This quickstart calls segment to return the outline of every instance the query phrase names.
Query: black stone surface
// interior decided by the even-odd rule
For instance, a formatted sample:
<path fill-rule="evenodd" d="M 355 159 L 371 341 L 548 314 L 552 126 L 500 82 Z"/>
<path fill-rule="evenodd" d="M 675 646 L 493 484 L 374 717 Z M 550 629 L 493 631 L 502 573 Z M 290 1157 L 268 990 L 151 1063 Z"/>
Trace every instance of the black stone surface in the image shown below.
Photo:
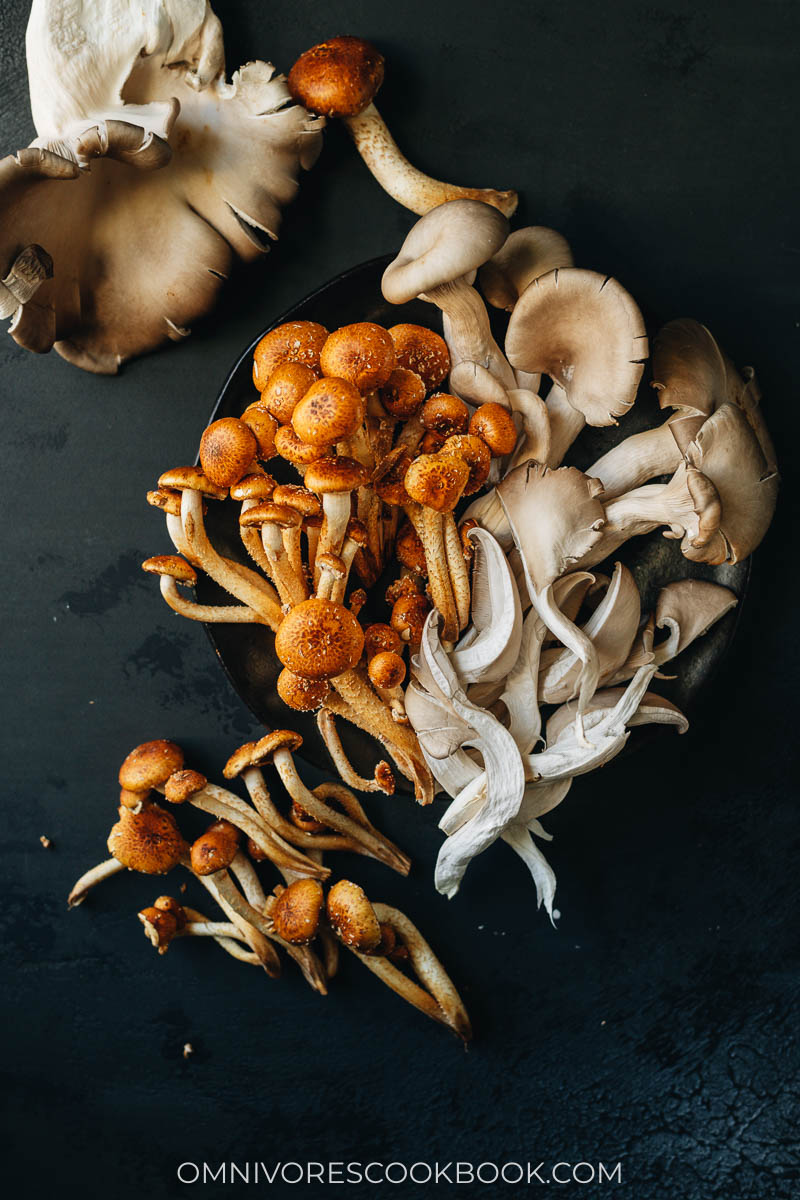
<path fill-rule="evenodd" d="M 334 32 L 356 31 L 377 41 L 390 61 L 380 105 L 398 140 L 423 167 L 458 181 L 521 189 L 520 223 L 549 223 L 567 234 L 581 264 L 614 273 L 649 311 L 703 319 L 738 361 L 757 365 L 786 483 L 774 527 L 757 555 L 736 642 L 681 738 L 651 746 L 582 781 L 549 821 L 562 917 L 556 932 L 536 910 L 526 872 L 501 844 L 475 862 L 456 901 L 436 897 L 429 878 L 439 839 L 433 815 L 388 798 L 370 805 L 376 820 L 415 857 L 408 883 L 360 861 L 348 865 L 372 894 L 407 909 L 442 952 L 473 1015 L 478 1037 L 468 1053 L 390 995 L 352 959 L 327 1000 L 313 995 L 288 966 L 280 984 L 191 942 L 158 959 L 143 937 L 134 912 L 163 889 L 134 876 L 115 879 L 72 914 L 64 899 L 76 875 L 102 855 L 116 799 L 116 764 L 133 744 L 154 736 L 174 737 L 211 776 L 255 726 L 221 672 L 203 630 L 168 614 L 138 563 L 167 547 L 161 522 L 142 499 L 163 466 L 190 459 L 218 388 L 249 337 L 308 291 L 357 262 L 393 250 L 413 220 L 380 192 L 335 126 L 265 265 L 241 274 L 188 343 L 129 365 L 118 379 L 91 378 L 52 356 L 39 359 L 1 341 L 3 530 L 2 636 L 4 809 L 3 868 L 3 1181 L 12 1195 L 179 1196 L 193 1192 L 175 1180 L 180 1162 L 379 1159 L 623 1163 L 623 1185 L 561 1187 L 558 1193 L 686 1200 L 797 1195 L 797 706 L 795 472 L 799 324 L 797 203 L 798 9 L 787 3 L 538 3 L 274 4 L 219 2 L 231 65 L 262 55 L 286 69 L 304 47 Z M 31 139 L 23 52 L 26 0 L 6 0 L 0 12 L 0 118 L 7 152 Z M 361 1186 L 346 1194 L 450 1194 L 451 1188 Z M 209 1183 L 207 1196 L 236 1191 Z"/>

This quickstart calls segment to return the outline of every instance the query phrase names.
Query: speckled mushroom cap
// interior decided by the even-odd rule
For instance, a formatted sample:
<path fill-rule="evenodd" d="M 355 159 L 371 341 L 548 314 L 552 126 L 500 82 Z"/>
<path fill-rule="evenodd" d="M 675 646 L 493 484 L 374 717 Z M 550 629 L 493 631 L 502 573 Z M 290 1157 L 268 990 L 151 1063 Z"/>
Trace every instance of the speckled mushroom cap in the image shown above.
<path fill-rule="evenodd" d="M 152 506 L 160 509 L 167 514 L 176 516 L 180 515 L 181 507 L 181 493 L 176 490 L 164 488 L 159 489 L 146 492 L 147 503 Z"/>
<path fill-rule="evenodd" d="M 410 497 L 419 503 L 440 512 L 449 512 L 455 507 L 463 492 L 469 477 L 469 468 L 462 458 L 453 455 L 437 454 L 435 455 L 420 455 L 410 466 L 405 477 L 405 485 Z"/>
<path fill-rule="evenodd" d="M 370 658 L 368 666 L 368 675 L 374 686 L 378 688 L 389 689 L 400 686 L 404 681 L 406 674 L 406 665 L 404 659 L 395 651 L 380 651 Z"/>
<path fill-rule="evenodd" d="M 206 777 L 199 772 L 189 769 L 175 771 L 166 782 L 164 789 L 165 798 L 171 803 L 180 804 L 185 802 L 206 787 L 208 781 Z"/>
<path fill-rule="evenodd" d="M 216 485 L 198 468 L 193 466 L 171 468 L 160 476 L 158 482 L 159 489 L 171 489 L 181 492 L 185 490 L 197 491 L 212 499 L 223 500 L 227 498 L 228 493 L 226 488 Z"/>
<path fill-rule="evenodd" d="M 271 917 L 276 933 L 287 942 L 294 945 L 306 945 L 314 938 L 318 930 L 320 917 L 324 903 L 324 894 L 322 886 L 318 880 L 302 878 L 294 881 L 281 893 L 271 911 Z"/>
<path fill-rule="evenodd" d="M 387 267 L 382 280 L 383 296 L 392 304 L 403 304 L 444 284 L 468 276 L 497 252 L 506 240 L 509 229 L 508 221 L 498 209 L 477 200 L 457 199 L 438 205 L 420 218 L 410 231 L 394 261 Z"/>
<path fill-rule="evenodd" d="M 275 445 L 277 453 L 283 458 L 298 466 L 307 466 L 312 463 L 330 448 L 307 443 L 298 437 L 292 425 L 288 424 L 279 427 L 275 436 Z"/>
<path fill-rule="evenodd" d="M 321 505 L 317 496 L 307 488 L 292 484 L 281 484 L 276 487 L 272 497 L 273 503 L 295 509 L 305 517 L 318 515 L 321 510 Z"/>
<path fill-rule="evenodd" d="M 318 323 L 306 321 L 291 321 L 281 325 L 266 334 L 257 345 L 254 352 L 253 380 L 257 389 L 263 392 L 276 366 L 286 362 L 297 362 L 309 367 L 318 375 L 320 352 L 328 335 L 328 330 Z"/>
<path fill-rule="evenodd" d="M 257 459 L 267 461 L 275 456 L 276 452 L 274 441 L 278 426 L 278 420 L 258 402 L 254 402 L 242 413 L 241 422 L 248 427 L 256 439 L 257 447 Z"/>
<path fill-rule="evenodd" d="M 469 424 L 469 433 L 481 439 L 489 448 L 493 456 L 500 457 L 511 454 L 515 448 L 518 437 L 518 432 L 510 411 L 501 405 L 493 402 L 488 402 L 480 406 L 471 417 Z"/>
<path fill-rule="evenodd" d="M 271 498 L 276 488 L 276 481 L 270 474 L 258 474 L 246 475 L 230 488 L 230 498 L 237 501 L 254 500 L 265 500 Z"/>
<path fill-rule="evenodd" d="M 271 761 L 276 751 L 286 748 L 291 754 L 302 746 L 303 740 L 301 734 L 288 730 L 271 731 L 258 741 L 245 743 L 231 756 L 223 769 L 223 774 L 226 779 L 233 779 L 249 768 L 267 764 Z"/>
<path fill-rule="evenodd" d="M 330 889 L 327 900 L 327 913 L 330 924 L 338 938 L 347 945 L 363 953 L 369 953 L 379 946 L 381 939 L 381 933 L 379 921 L 363 889 L 353 882 L 346 880 L 340 880 Z"/>
<path fill-rule="evenodd" d="M 397 419 L 406 420 L 416 413 L 425 398 L 426 386 L 421 376 L 414 371 L 403 367 L 397 367 L 392 372 L 385 384 L 380 389 L 380 400 L 386 412 Z"/>
<path fill-rule="evenodd" d="M 313 598 L 296 605 L 284 618 L 275 637 L 275 650 L 280 662 L 294 673 L 312 679 L 320 680 L 332 678 L 354 667 L 361 656 L 364 638 L 360 624 L 345 606 L 329 600 Z"/>
<path fill-rule="evenodd" d="M 373 322 L 360 322 L 341 327 L 331 334 L 322 349 L 320 363 L 324 375 L 346 380 L 361 392 L 382 387 L 388 380 L 397 364 L 394 343 L 387 330 Z"/>
<path fill-rule="evenodd" d="M 154 556 L 142 562 L 142 569 L 148 573 L 172 578 L 178 581 L 194 585 L 197 579 L 196 571 L 186 560 L 179 556 Z"/>
<path fill-rule="evenodd" d="M 321 457 L 309 465 L 304 478 L 305 485 L 313 492 L 319 494 L 348 492 L 367 484 L 369 477 L 367 469 L 355 460 L 344 456 L 336 457 Z"/>
<path fill-rule="evenodd" d="M 423 326 L 409 323 L 401 323 L 391 327 L 388 331 L 394 343 L 398 365 L 419 375 L 423 380 L 426 390 L 431 391 L 443 382 L 450 370 L 450 356 L 446 342 L 438 333 Z"/>
<path fill-rule="evenodd" d="M 372 477 L 373 488 L 377 494 L 385 503 L 400 506 L 406 505 L 410 500 L 404 482 L 406 473 L 413 460 L 404 446 L 395 446 L 376 467 Z"/>
<path fill-rule="evenodd" d="M 413 526 L 409 522 L 400 530 L 395 543 L 395 553 L 399 562 L 410 570 L 420 575 L 427 575 L 428 571 L 425 555 L 421 540 Z"/>
<path fill-rule="evenodd" d="M 119 809 L 120 819 L 112 828 L 108 840 L 108 849 L 112 856 L 126 868 L 147 874 L 165 874 L 176 865 L 187 850 L 187 846 L 174 819 L 171 814 L 152 802 L 144 801 L 138 812 L 125 808 Z"/>
<path fill-rule="evenodd" d="M 389 651 L 399 654 L 403 648 L 403 644 L 398 634 L 387 624 L 380 622 L 376 622 L 365 628 L 364 632 L 365 640 L 365 653 L 368 659 L 383 651 Z"/>
<path fill-rule="evenodd" d="M 463 491 L 464 496 L 472 495 L 482 487 L 488 477 L 492 455 L 489 447 L 481 437 L 470 433 L 450 436 L 442 445 L 442 452 L 462 458 L 469 468 L 469 477 Z"/>
<path fill-rule="evenodd" d="M 384 76 L 384 58 L 377 49 L 365 40 L 351 36 L 338 36 L 311 48 L 302 54 L 288 74 L 289 93 L 311 113 L 338 118 L 356 115 L 363 111 L 372 100 L 382 84 Z"/>
<path fill-rule="evenodd" d="M 274 368 L 261 394 L 260 402 L 280 424 L 289 423 L 296 406 L 317 379 L 319 374 L 307 364 L 293 362 L 283 362 Z"/>
<path fill-rule="evenodd" d="M 258 442 L 254 433 L 243 420 L 233 417 L 225 417 L 213 422 L 205 429 L 201 438 L 199 454 L 202 469 L 207 478 L 218 487 L 228 488 L 235 483 L 247 472 L 258 452 Z"/>
<path fill-rule="evenodd" d="M 348 438 L 354 434 L 362 422 L 364 413 L 361 394 L 353 384 L 342 378 L 324 378 L 314 383 L 294 409 L 291 422 L 297 436 L 303 441 L 313 445 L 328 445 Z"/>
<path fill-rule="evenodd" d="M 146 792 L 165 783 L 171 774 L 181 769 L 184 764 L 184 755 L 180 747 L 169 741 L 160 739 L 141 744 L 129 753 L 121 765 L 118 776 L 120 787 L 131 792 Z"/>
<path fill-rule="evenodd" d="M 450 393 L 435 393 L 425 403 L 419 415 L 425 430 L 447 436 L 453 434 L 466 432 L 470 419 L 470 411 L 464 401 Z"/>
<path fill-rule="evenodd" d="M 547 374 L 564 389 L 571 406 L 582 413 L 591 426 L 611 426 L 632 407 L 649 349 L 644 323 L 635 301 L 617 281 L 592 271 L 573 268 L 553 271 L 533 281 L 520 297 L 509 320 L 505 348 L 510 364 L 521 371 Z"/>
<path fill-rule="evenodd" d="M 302 519 L 300 514 L 296 509 L 281 505 L 274 504 L 270 501 L 263 501 L 242 512 L 239 518 L 240 525 L 244 527 L 259 527 L 265 524 L 272 524 L 284 528 L 291 528 L 300 524 Z"/>
<path fill-rule="evenodd" d="M 240 831 L 227 820 L 219 820 L 214 823 L 192 843 L 190 854 L 192 871 L 198 876 L 207 876 L 228 868 L 238 852 L 240 837 Z"/>
<path fill-rule="evenodd" d="M 326 680 L 311 680 L 297 675 L 287 668 L 283 668 L 278 677 L 276 689 L 280 697 L 286 705 L 296 711 L 305 712 L 317 711 L 322 705 L 330 690 L 330 686 Z"/>

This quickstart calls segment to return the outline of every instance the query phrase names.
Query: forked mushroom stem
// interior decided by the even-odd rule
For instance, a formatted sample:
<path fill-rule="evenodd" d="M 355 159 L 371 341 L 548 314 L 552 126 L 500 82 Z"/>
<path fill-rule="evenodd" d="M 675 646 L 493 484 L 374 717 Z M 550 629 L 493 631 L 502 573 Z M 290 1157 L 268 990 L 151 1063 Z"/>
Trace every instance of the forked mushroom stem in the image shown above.
<path fill-rule="evenodd" d="M 388 763 L 381 761 L 376 766 L 373 779 L 367 779 L 356 772 L 346 755 L 336 726 L 334 714 L 328 709 L 322 707 L 317 715 L 317 726 L 340 777 L 346 785 L 362 792 L 383 792 L 390 795 L 395 792 L 395 781 Z"/>
<path fill-rule="evenodd" d="M 281 968 L 280 959 L 270 941 L 266 919 L 251 906 L 237 890 L 227 871 L 223 870 L 207 876 L 195 876 L 214 898 L 222 910 L 241 931 L 244 938 L 258 957 L 268 975 L 273 978 L 280 978 Z M 185 865 L 191 871 L 188 859 Z"/>
<path fill-rule="evenodd" d="M 473 199 L 492 205 L 509 217 L 516 211 L 518 200 L 516 192 L 460 187 L 435 180 L 414 167 L 401 152 L 372 101 L 361 113 L 344 118 L 359 153 L 367 166 L 382 188 L 400 204 L 420 215 L 447 201 L 455 199 Z"/>
<path fill-rule="evenodd" d="M 205 915 L 194 909 L 184 905 L 183 908 L 188 920 L 185 930 L 177 932 L 176 937 L 187 935 L 194 936 L 210 936 L 227 953 L 238 961 L 251 965 L 262 966 L 259 957 L 251 950 L 246 950 L 239 940 L 245 941 L 239 927 L 232 922 L 212 922 Z"/>
<path fill-rule="evenodd" d="M 416 800 L 424 805 L 431 803 L 434 797 L 433 776 L 417 749 L 407 750 L 377 732 L 360 709 L 349 702 L 343 691 L 339 694 L 331 692 L 325 701 L 323 707 L 354 725 L 378 741 L 390 755 L 403 775 L 414 784 Z M 344 688 L 349 696 L 353 694 L 345 683 Z M 374 699 L 379 703 L 378 698 L 372 693 Z M 396 730 L 401 728 L 393 722 Z"/>
<path fill-rule="evenodd" d="M 126 869 L 116 858 L 111 858 L 94 866 L 78 879 L 72 888 L 68 898 L 68 905 L 71 909 L 82 903 L 91 889 L 108 878 Z"/>

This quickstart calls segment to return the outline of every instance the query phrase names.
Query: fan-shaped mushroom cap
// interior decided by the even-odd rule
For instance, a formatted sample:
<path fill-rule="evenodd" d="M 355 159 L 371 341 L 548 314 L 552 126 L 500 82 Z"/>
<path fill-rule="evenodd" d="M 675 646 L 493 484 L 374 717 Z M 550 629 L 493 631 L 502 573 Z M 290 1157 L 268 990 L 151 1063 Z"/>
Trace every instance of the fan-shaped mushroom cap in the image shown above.
<path fill-rule="evenodd" d="M 442 285 L 469 275 L 496 253 L 508 237 L 508 221 L 497 208 L 476 200 L 459 199 L 442 203 L 421 217 L 411 229 L 394 261 L 387 267 L 382 280 L 383 295 L 390 303 L 403 304 Z"/>
<path fill-rule="evenodd" d="M 741 562 L 759 545 L 770 524 L 777 500 L 779 478 L 767 461 L 744 412 L 730 403 L 725 403 L 707 418 L 686 451 L 686 460 L 714 486 L 721 502 L 721 518 L 714 534 L 688 548 L 682 545 L 683 553 L 693 560 L 715 564 Z"/>
<path fill-rule="evenodd" d="M 276 482 L 273 477 L 265 473 L 245 475 L 238 482 L 231 486 L 230 493 L 231 499 L 242 502 L 248 500 L 266 500 L 272 497 L 276 489 Z"/>
<path fill-rule="evenodd" d="M 366 468 L 353 459 L 343 456 L 336 457 L 319 457 L 308 467 L 304 479 L 306 487 L 313 492 L 321 495 L 348 492 L 365 485 L 369 478 Z"/>
<path fill-rule="evenodd" d="M 463 459 L 453 455 L 438 454 L 434 455 L 422 455 L 413 461 L 405 475 L 405 485 L 409 495 L 415 501 L 439 512 L 448 512 L 455 508 L 469 479 L 469 468 Z"/>
<path fill-rule="evenodd" d="M 118 779 L 121 787 L 131 792 L 145 792 L 160 786 L 166 782 L 170 775 L 182 768 L 184 763 L 184 755 L 180 747 L 169 741 L 160 739 L 141 744 L 130 752 L 120 767 Z"/>
<path fill-rule="evenodd" d="M 299 363 L 311 369 L 317 378 L 320 373 L 319 359 L 321 350 L 328 336 L 328 330 L 317 322 L 303 321 L 291 321 L 283 324 L 265 334 L 255 348 L 253 374 L 255 386 L 263 393 L 275 369 L 283 363 Z"/>
<path fill-rule="evenodd" d="M 403 367 L 394 368 L 386 383 L 380 388 L 380 400 L 385 410 L 394 418 L 405 421 L 416 413 L 425 398 L 426 386 L 421 376 L 414 371 Z"/>
<path fill-rule="evenodd" d="M 480 489 L 487 480 L 491 464 L 491 451 L 481 436 L 470 433 L 455 435 L 447 438 L 442 447 L 442 452 L 447 455 L 454 455 L 463 459 L 469 469 L 468 481 L 463 490 L 463 496 L 471 496 Z"/>
<path fill-rule="evenodd" d="M 288 77 L 288 85 L 291 95 L 309 111 L 321 115 L 338 118 L 357 115 L 371 102 L 382 84 L 384 76 L 384 58 L 376 48 L 363 39 L 351 36 L 338 36 L 315 46 L 303 53 L 293 66 Z"/>
<path fill-rule="evenodd" d="M 363 632 L 358 622 L 349 610 L 342 605 L 328 600 L 312 598 L 295 606 L 284 618 L 276 634 L 275 651 L 281 663 L 294 673 L 311 679 L 320 680 L 332 678 L 352 668 L 359 661 L 363 648 Z"/>
<path fill-rule="evenodd" d="M 201 773 L 189 769 L 185 769 L 174 772 L 165 783 L 164 790 L 165 799 L 174 804 L 184 803 L 206 787 L 208 781 Z"/>
<path fill-rule="evenodd" d="M 367 954 L 376 949 L 381 941 L 380 925 L 374 910 L 362 888 L 347 880 L 340 880 L 330 889 L 327 900 L 327 914 L 332 928 L 341 941 L 363 953 Z"/>
<path fill-rule="evenodd" d="M 287 668 L 283 668 L 278 677 L 276 688 L 278 694 L 285 704 L 296 711 L 307 712 L 316 711 L 321 707 L 330 691 L 330 687 L 327 680 L 311 680 L 295 674 Z"/>
<path fill-rule="evenodd" d="M 313 384 L 294 409 L 291 422 L 297 436 L 304 442 L 315 445 L 327 445 L 348 438 L 354 434 L 362 422 L 364 413 L 361 394 L 350 382 L 339 378 L 323 378 Z"/>
<path fill-rule="evenodd" d="M 68 360 L 90 371 L 115 372 L 122 360 L 188 334 L 191 324 L 211 306 L 237 255 L 253 260 L 277 234 L 281 207 L 294 197 L 299 164 L 312 162 L 319 145 L 318 124 L 297 106 L 287 107 L 288 87 L 269 63 L 251 62 L 226 82 L 221 25 L 207 3 L 166 0 L 130 7 L 111 0 L 69 6 L 34 0 L 27 39 L 31 105 L 38 136 L 34 147 L 0 164 L 0 278 L 20 248 L 42 241 L 53 262 L 53 276 L 18 313 L 11 333 L 21 345 L 43 352 L 54 346 Z"/>
<path fill-rule="evenodd" d="M 529 373 L 546 373 L 563 388 L 571 406 L 583 414 L 588 423 L 599 427 L 614 424 L 634 403 L 647 352 L 647 341 L 643 319 L 633 299 L 617 281 L 592 271 L 572 268 L 554 271 L 533 281 L 518 300 L 509 323 L 505 346 L 511 365 Z"/>
<path fill-rule="evenodd" d="M 142 569 L 146 572 L 161 576 L 166 576 L 191 585 L 196 583 L 197 575 L 192 566 L 184 559 L 178 556 L 154 556 L 142 562 Z"/>
<path fill-rule="evenodd" d="M 481 405 L 471 417 L 469 425 L 469 433 L 483 440 L 495 457 L 502 457 L 512 453 L 516 445 L 518 434 L 512 415 L 507 408 L 493 402 L 489 402 Z"/>
<path fill-rule="evenodd" d="M 660 407 L 680 410 L 688 416 L 708 416 L 726 399 L 727 387 L 724 361 L 717 343 L 706 327 L 691 318 L 681 318 L 669 322 L 662 328 L 654 339 L 652 355 L 653 387 L 657 390 Z"/>
<path fill-rule="evenodd" d="M 307 364 L 291 361 L 287 361 L 278 364 L 272 371 L 261 393 L 260 402 L 280 424 L 290 423 L 295 407 L 318 378 L 318 373 Z"/>
<path fill-rule="evenodd" d="M 391 327 L 388 331 L 393 341 L 399 366 L 413 372 L 421 377 L 428 392 L 437 387 L 445 380 L 450 369 L 450 355 L 445 341 L 438 333 L 425 327 L 409 323 L 401 323 Z"/>
<path fill-rule="evenodd" d="M 672 702 L 649 691 L 643 697 L 635 713 L 627 719 L 626 726 L 633 726 L 651 724 L 661 724 L 675 726 L 680 735 L 689 729 L 689 722 L 680 709 Z M 553 746 L 575 721 L 575 709 L 574 702 L 560 706 L 548 720 L 546 728 L 546 738 L 548 746 Z M 587 725 L 591 731 L 591 714 L 614 709 L 623 697 L 626 691 L 624 687 L 602 689 L 596 692 L 586 707 Z"/>
<path fill-rule="evenodd" d="M 305 878 L 294 880 L 280 895 L 270 913 L 276 933 L 285 941 L 293 945 L 307 945 L 316 936 L 324 903 L 324 894 L 322 886 L 318 880 Z"/>
<path fill-rule="evenodd" d="M 112 828 L 107 842 L 109 852 L 126 868 L 147 874 L 165 874 L 178 863 L 187 850 L 186 844 L 174 819 L 171 814 L 152 802 L 143 801 L 138 813 L 126 807 L 119 810 L 119 820 Z"/>
<path fill-rule="evenodd" d="M 341 327 L 329 335 L 323 347 L 320 358 L 320 365 L 324 375 L 332 378 L 346 380 L 360 392 L 382 387 L 388 380 L 397 363 L 394 342 L 386 329 L 372 322 L 360 322 Z"/>
<path fill-rule="evenodd" d="M 572 268 L 573 256 L 568 243 L 562 235 L 547 227 L 533 226 L 513 231 L 498 252 L 479 269 L 479 280 L 481 289 L 487 301 L 495 307 L 511 312 L 520 296 L 533 280 L 555 269 Z"/>
<path fill-rule="evenodd" d="M 656 627 L 669 630 L 668 637 L 654 648 L 654 660 L 659 666 L 679 655 L 689 644 L 702 635 L 738 603 L 736 595 L 728 589 L 708 581 L 684 579 L 668 584 L 659 592 L 655 615 Z"/>
<path fill-rule="evenodd" d="M 218 487 L 229 488 L 239 480 L 251 466 L 258 451 L 258 442 L 253 432 L 243 421 L 233 417 L 226 417 L 213 422 L 205 429 L 201 438 L 199 454 L 202 469 L 207 478 Z"/>

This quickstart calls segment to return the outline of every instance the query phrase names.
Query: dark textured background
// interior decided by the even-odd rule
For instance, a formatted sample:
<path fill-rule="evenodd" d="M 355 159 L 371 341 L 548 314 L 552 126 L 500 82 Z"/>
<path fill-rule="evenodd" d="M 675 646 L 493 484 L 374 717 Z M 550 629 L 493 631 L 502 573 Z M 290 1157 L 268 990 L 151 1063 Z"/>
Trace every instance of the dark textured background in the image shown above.
<path fill-rule="evenodd" d="M 4 804 L 2 938 L 4 949 L 3 1182 L 21 1196 L 46 1196 L 54 1186 L 123 1198 L 190 1194 L 174 1183 L 176 1164 L 187 1159 L 434 1158 L 624 1161 L 623 1196 L 683 1200 L 796 1196 L 797 788 L 794 478 L 800 334 L 797 129 L 799 9 L 792 3 L 559 3 L 272 3 L 232 0 L 216 6 L 225 24 L 230 65 L 261 55 L 286 69 L 305 46 L 335 32 L 358 32 L 377 41 L 390 62 L 380 105 L 400 143 L 420 165 L 460 182 L 520 188 L 520 221 L 551 224 L 567 234 L 581 264 L 613 272 L 651 312 L 702 318 L 739 361 L 757 364 L 787 484 L 775 526 L 755 559 L 751 591 L 734 649 L 706 694 L 686 738 L 664 741 L 581 781 L 549 823 L 562 919 L 556 933 L 536 910 L 525 870 L 501 844 L 474 863 L 454 903 L 434 895 L 429 872 L 439 839 L 432 816 L 390 799 L 372 809 L 418 864 L 409 884 L 358 865 L 371 893 L 406 908 L 442 950 L 471 1011 L 479 1035 L 468 1054 L 385 991 L 352 960 L 326 1001 L 312 994 L 289 967 L 279 984 L 201 944 L 179 944 L 162 960 L 146 944 L 134 914 L 161 889 L 135 876 L 115 879 L 73 914 L 64 907 L 70 882 L 103 851 L 114 809 L 116 763 L 135 742 L 162 735 L 178 739 L 210 774 L 254 727 L 222 676 L 202 629 L 170 616 L 137 564 L 167 546 L 161 523 L 142 498 L 163 466 L 190 459 L 219 382 L 251 334 L 327 277 L 398 245 L 412 218 L 381 193 L 335 126 L 266 264 L 236 279 L 216 313 L 186 344 L 128 366 L 118 379 L 94 378 L 1 341 L 3 534 L 2 636 Z M 7 152 L 30 140 L 23 47 L 27 0 L 4 0 L 0 17 L 0 127 Z"/>

